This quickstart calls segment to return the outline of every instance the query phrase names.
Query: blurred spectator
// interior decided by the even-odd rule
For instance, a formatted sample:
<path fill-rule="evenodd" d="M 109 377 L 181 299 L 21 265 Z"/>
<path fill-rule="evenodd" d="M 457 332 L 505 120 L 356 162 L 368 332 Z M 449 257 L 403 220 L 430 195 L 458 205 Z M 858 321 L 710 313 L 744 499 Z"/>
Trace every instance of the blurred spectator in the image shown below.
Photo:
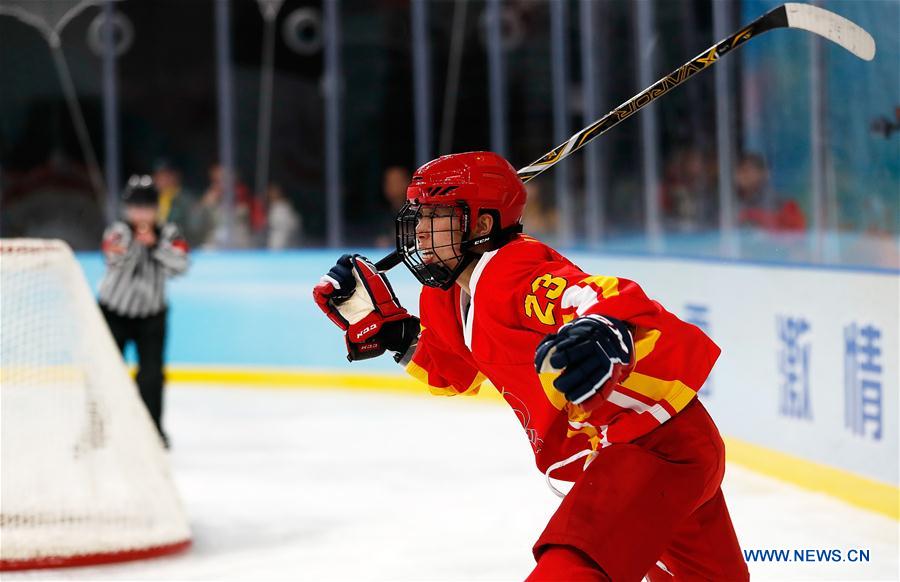
<path fill-rule="evenodd" d="M 251 191 L 235 171 L 234 176 L 234 189 L 235 195 L 233 219 L 231 227 L 231 248 L 250 248 L 254 241 L 254 234 L 264 231 L 266 218 L 263 205 L 253 197 Z M 209 177 L 210 183 L 201 201 L 200 206 L 210 219 L 211 224 L 204 225 L 204 229 L 208 234 L 201 246 L 209 249 L 228 248 L 226 216 L 228 211 L 224 199 L 225 169 L 221 164 L 215 163 L 209 167 Z"/>
<path fill-rule="evenodd" d="M 291 203 L 285 195 L 280 185 L 272 183 L 267 189 L 268 215 L 268 238 L 267 245 L 269 249 L 281 249 L 298 246 L 302 232 L 302 222 L 301 218 L 294 209 Z"/>
<path fill-rule="evenodd" d="M 531 181 L 525 185 L 527 193 L 527 200 L 523 215 L 524 232 L 545 241 L 553 239 L 557 232 L 557 210 L 546 201 L 539 183 Z"/>
<path fill-rule="evenodd" d="M 803 231 L 806 227 L 806 219 L 801 208 L 794 199 L 779 201 L 779 197 L 770 186 L 769 173 L 765 160 L 759 155 L 750 153 L 742 155 L 735 169 L 735 182 L 738 205 L 738 225 L 782 232 Z"/>
<path fill-rule="evenodd" d="M 382 195 L 388 206 L 387 213 L 384 219 L 383 224 L 376 236 L 375 241 L 376 246 L 381 247 L 394 246 L 396 229 L 395 224 L 396 215 L 406 201 L 407 188 L 411 180 L 411 172 L 405 167 L 397 165 L 385 169 L 382 180 Z"/>
<path fill-rule="evenodd" d="M 198 246 L 204 242 L 209 234 L 204 229 L 210 222 L 209 218 L 201 215 L 207 210 L 199 206 L 197 195 L 183 187 L 180 171 L 167 160 L 162 159 L 157 161 L 154 168 L 153 181 L 159 192 L 159 209 L 158 221 L 160 225 L 169 222 L 176 225 L 191 247 Z"/>
<path fill-rule="evenodd" d="M 679 232 L 693 232 L 714 226 L 716 203 L 714 164 L 707 162 L 713 157 L 704 155 L 702 151 L 696 148 L 684 148 L 676 151 L 666 164 L 661 191 L 663 216 L 670 227 Z"/>

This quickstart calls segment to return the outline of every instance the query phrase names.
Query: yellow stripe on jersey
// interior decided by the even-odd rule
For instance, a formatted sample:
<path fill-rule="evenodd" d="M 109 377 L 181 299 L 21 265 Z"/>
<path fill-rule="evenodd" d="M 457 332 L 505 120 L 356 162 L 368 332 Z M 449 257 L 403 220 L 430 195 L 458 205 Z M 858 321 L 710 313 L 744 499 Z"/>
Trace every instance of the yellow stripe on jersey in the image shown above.
<path fill-rule="evenodd" d="M 694 390 L 678 380 L 662 380 L 633 371 L 622 384 L 626 388 L 655 400 L 659 401 L 666 400 L 676 412 L 682 410 L 697 394 Z"/>
<path fill-rule="evenodd" d="M 661 336 L 661 331 L 654 329 L 638 327 L 635 332 L 634 337 L 634 348 L 636 357 L 635 362 L 639 362 L 653 351 L 657 342 Z"/>
<path fill-rule="evenodd" d="M 562 410 L 565 406 L 567 402 L 565 395 L 553 386 L 553 381 L 561 374 L 557 372 L 543 372 L 538 374 L 542 387 L 550 403 L 558 410 Z"/>
<path fill-rule="evenodd" d="M 439 386 L 431 383 L 428 371 L 411 361 L 405 368 L 409 374 L 427 386 L 431 395 L 441 396 L 472 395 L 478 394 L 480 386 L 487 378 L 479 372 L 473 381 L 465 391 L 461 392 L 451 385 Z"/>
<path fill-rule="evenodd" d="M 477 395 L 482 384 L 487 378 L 482 373 L 478 372 L 475 378 L 468 388 L 461 394 L 468 395 Z"/>
<path fill-rule="evenodd" d="M 627 380 L 623 385 L 635 391 L 658 400 L 667 399 L 676 410 L 683 408 L 696 393 L 680 382 L 665 382 L 633 372 L 628 378 L 641 377 L 632 381 L 636 387 L 630 386 Z M 635 348 L 636 362 L 641 360 L 652 352 L 661 335 L 659 330 L 644 328 L 639 328 L 636 334 Z M 559 376 L 558 372 L 539 373 L 539 378 L 543 389 L 549 401 L 557 410 L 561 410 L 565 407 L 567 402 L 564 395 L 553 386 L 553 381 Z M 689 393 L 682 395 L 682 389 L 688 389 Z"/>
<path fill-rule="evenodd" d="M 597 428 L 588 424 L 586 424 L 577 429 L 570 427 L 567 431 L 567 438 L 571 438 L 577 435 L 582 434 L 588 437 L 588 441 L 592 450 L 596 451 L 598 448 L 601 440 Z"/>
<path fill-rule="evenodd" d="M 428 371 L 423 368 L 411 360 L 405 368 L 406 372 L 419 381 L 426 385 L 432 393 L 439 394 L 443 394 L 451 391 L 454 395 L 456 392 L 449 386 L 437 386 L 430 383 Z"/>
<path fill-rule="evenodd" d="M 619 294 L 618 285 L 619 280 L 615 277 L 601 276 L 592 276 L 584 279 L 579 283 L 586 284 L 592 284 L 601 288 L 602 297 L 605 299 L 615 296 Z"/>

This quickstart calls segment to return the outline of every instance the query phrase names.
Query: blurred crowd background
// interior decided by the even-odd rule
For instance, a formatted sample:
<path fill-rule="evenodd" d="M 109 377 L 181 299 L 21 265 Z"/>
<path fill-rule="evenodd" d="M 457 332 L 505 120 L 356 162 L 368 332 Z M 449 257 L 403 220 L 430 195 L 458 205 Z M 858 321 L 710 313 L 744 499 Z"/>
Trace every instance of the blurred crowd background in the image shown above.
<path fill-rule="evenodd" d="M 414 168 L 440 154 L 490 148 L 522 167 L 717 41 L 780 3 L 767 0 L 0 0 L 0 233 L 4 237 L 62 237 L 78 250 L 97 250 L 104 225 L 120 214 L 119 191 L 129 173 L 151 173 L 160 189 L 162 216 L 180 226 L 193 248 L 213 249 L 393 246 L 393 218 Z M 900 269 L 900 4 L 895 0 L 822 0 L 815 3 L 850 18 L 871 32 L 878 46 L 875 60 L 865 63 L 836 46 L 801 31 L 773 31 L 743 47 L 530 183 L 525 231 L 564 248 Z"/>

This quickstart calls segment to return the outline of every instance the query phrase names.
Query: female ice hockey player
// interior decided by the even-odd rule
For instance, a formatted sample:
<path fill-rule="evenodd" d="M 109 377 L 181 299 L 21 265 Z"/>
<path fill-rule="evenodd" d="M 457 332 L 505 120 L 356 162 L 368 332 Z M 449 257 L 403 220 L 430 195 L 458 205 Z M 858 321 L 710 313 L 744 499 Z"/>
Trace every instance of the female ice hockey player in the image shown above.
<path fill-rule="evenodd" d="M 477 152 L 445 156 L 424 165 L 415 173 L 397 220 L 397 248 L 405 264 L 423 285 L 419 318 L 409 314 L 398 302 L 384 274 L 359 255 L 344 255 L 313 290 L 318 306 L 344 331 L 350 361 L 393 352 L 397 361 L 438 395 L 473 394 L 486 378 L 499 390 L 522 424 L 540 469 L 547 477 L 574 483 L 533 548 L 537 564 L 528 580 L 600 581 L 679 580 L 747 580 L 748 574 L 720 486 L 724 472 L 724 445 L 715 425 L 696 395 L 721 351 L 698 327 L 685 323 L 648 298 L 636 283 L 619 277 L 590 275 L 546 245 L 520 232 L 526 190 L 511 165 L 495 153 Z"/>

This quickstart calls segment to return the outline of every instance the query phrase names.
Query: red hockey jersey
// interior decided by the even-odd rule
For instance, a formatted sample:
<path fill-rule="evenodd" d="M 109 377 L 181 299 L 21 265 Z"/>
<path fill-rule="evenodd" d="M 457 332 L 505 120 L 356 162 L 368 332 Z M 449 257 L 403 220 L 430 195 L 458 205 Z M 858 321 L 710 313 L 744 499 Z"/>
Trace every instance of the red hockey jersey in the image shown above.
<path fill-rule="evenodd" d="M 596 450 L 614 443 L 628 442 L 656 428 L 683 409 L 695 397 L 721 351 L 699 328 L 678 319 L 646 295 L 636 283 L 622 278 L 589 275 L 547 245 L 522 234 L 517 239 L 479 258 L 470 281 L 471 298 L 456 285 L 447 291 L 424 287 L 420 299 L 421 337 L 406 371 L 427 384 L 435 395 L 475 394 L 484 380 L 489 379 L 516 414 L 532 446 L 538 468 L 558 479 L 574 481 Z M 555 375 L 535 373 L 533 361 L 536 348 L 541 339 L 575 317 L 597 313 L 626 321 L 633 326 L 636 362 L 632 372 L 615 388 L 606 402 L 590 414 L 570 403 L 551 385 Z M 587 455 L 586 462 L 571 462 Z"/>

